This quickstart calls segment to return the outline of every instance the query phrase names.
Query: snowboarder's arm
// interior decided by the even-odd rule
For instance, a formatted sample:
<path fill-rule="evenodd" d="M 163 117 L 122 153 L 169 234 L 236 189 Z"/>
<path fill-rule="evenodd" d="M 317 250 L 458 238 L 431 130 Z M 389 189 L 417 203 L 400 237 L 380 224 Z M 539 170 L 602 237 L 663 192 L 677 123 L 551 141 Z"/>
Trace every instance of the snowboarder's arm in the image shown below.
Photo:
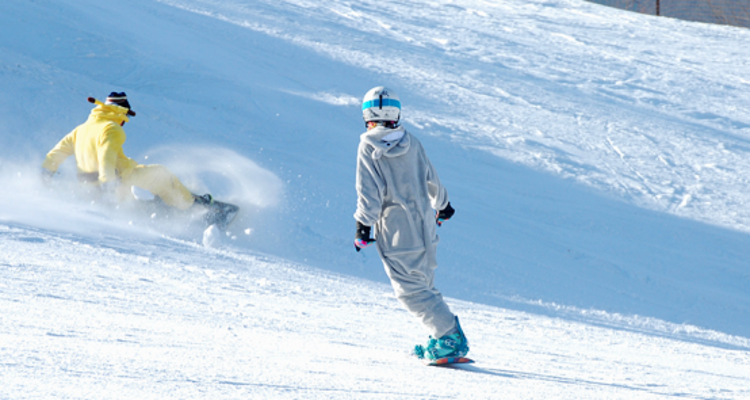
<path fill-rule="evenodd" d="M 373 226 L 379 219 L 382 206 L 382 193 L 384 189 L 384 184 L 371 156 L 372 148 L 365 144 L 361 144 L 358 154 L 356 176 L 356 188 L 358 197 L 357 204 L 357 209 L 354 215 L 356 220 L 366 226 Z"/>
<path fill-rule="evenodd" d="M 428 195 L 430 199 L 431 205 L 435 210 L 440 211 L 445 209 L 449 202 L 447 190 L 441 183 L 436 170 L 424 152 L 424 150 L 422 150 L 424 156 L 423 158 L 426 168 L 427 173 L 426 176 Z"/>
<path fill-rule="evenodd" d="M 52 173 L 56 172 L 61 164 L 70 156 L 74 154 L 75 150 L 75 137 L 76 129 L 63 138 L 46 156 L 46 157 L 42 164 L 43 168 Z"/>

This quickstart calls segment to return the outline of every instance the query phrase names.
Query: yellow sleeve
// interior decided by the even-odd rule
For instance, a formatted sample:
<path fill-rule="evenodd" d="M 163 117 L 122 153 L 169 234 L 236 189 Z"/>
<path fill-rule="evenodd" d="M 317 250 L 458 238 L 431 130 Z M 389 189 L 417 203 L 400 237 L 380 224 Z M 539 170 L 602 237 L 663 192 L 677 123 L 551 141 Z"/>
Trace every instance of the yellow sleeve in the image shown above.
<path fill-rule="evenodd" d="M 67 158 L 75 153 L 75 141 L 77 128 L 62 139 L 46 156 L 46 157 L 41 166 L 51 172 L 56 172 L 59 167 Z"/>
<path fill-rule="evenodd" d="M 123 152 L 122 147 L 125 141 L 126 137 L 124 130 L 118 126 L 111 126 L 106 128 L 99 141 L 97 150 L 99 170 L 99 181 L 102 183 L 117 179 L 116 171 L 118 159 Z"/>

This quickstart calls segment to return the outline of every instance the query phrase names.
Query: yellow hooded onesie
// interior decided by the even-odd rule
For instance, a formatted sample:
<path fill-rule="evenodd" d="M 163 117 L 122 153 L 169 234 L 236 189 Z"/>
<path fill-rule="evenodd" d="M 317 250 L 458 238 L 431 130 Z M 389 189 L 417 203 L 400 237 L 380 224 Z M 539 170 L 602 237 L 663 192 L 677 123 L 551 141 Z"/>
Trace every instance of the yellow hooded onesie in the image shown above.
<path fill-rule="evenodd" d="M 42 167 L 54 173 L 69 156 L 75 155 L 78 177 L 89 183 L 100 184 L 120 180 L 117 190 L 117 198 L 122 201 L 132 197 L 129 187 L 136 186 L 145 189 L 158 196 L 168 205 L 182 209 L 187 209 L 193 204 L 194 198 L 188 189 L 165 167 L 158 165 L 141 165 L 124 154 L 122 147 L 127 137 L 121 123 L 130 121 L 127 115 L 128 109 L 115 104 L 106 104 L 96 101 L 97 106 L 91 112 L 86 122 L 80 125 L 67 135 L 47 154 Z"/>

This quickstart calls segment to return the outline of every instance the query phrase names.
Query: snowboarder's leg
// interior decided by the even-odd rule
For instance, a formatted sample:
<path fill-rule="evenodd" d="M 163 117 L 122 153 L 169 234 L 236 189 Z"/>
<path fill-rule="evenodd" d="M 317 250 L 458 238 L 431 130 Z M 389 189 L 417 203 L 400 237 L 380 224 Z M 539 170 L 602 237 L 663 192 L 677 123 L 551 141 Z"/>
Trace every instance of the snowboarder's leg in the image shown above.
<path fill-rule="evenodd" d="M 390 279 L 397 298 L 405 307 L 409 311 L 418 318 L 433 337 L 441 337 L 455 328 L 455 315 L 450 311 L 441 294 L 434 286 L 434 271 L 435 267 L 431 261 L 435 258 L 430 256 L 429 250 L 423 251 L 404 253 L 382 257 L 386 272 Z"/>
<path fill-rule="evenodd" d="M 180 180 L 165 167 L 160 165 L 138 165 L 129 176 L 123 177 L 121 187 L 125 187 L 129 191 L 131 186 L 136 186 L 147 190 L 159 198 L 167 205 L 183 210 L 190 208 L 194 202 L 194 198 L 190 191 L 182 184 Z"/>
<path fill-rule="evenodd" d="M 458 322 L 458 318 L 452 313 L 440 293 L 434 286 L 434 271 L 436 267 L 436 248 L 433 246 L 423 251 L 392 253 L 388 255 L 381 254 L 385 268 L 399 301 L 414 315 L 418 317 L 431 334 L 426 345 L 416 345 L 412 353 L 420 358 L 436 360 L 446 357 L 464 357 L 469 351 L 468 342 Z"/>

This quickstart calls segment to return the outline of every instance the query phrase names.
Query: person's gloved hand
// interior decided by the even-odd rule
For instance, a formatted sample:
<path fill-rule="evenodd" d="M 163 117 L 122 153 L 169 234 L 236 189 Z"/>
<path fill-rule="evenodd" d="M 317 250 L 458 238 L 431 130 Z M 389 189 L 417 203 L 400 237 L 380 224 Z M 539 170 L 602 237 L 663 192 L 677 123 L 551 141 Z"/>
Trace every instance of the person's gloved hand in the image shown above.
<path fill-rule="evenodd" d="M 358 253 L 362 249 L 367 247 L 371 244 L 375 242 L 375 239 L 371 238 L 371 227 L 363 224 L 358 221 L 356 223 L 356 230 L 354 242 L 355 249 Z"/>
<path fill-rule="evenodd" d="M 436 213 L 436 221 L 438 226 L 442 226 L 443 222 L 448 220 L 454 215 L 455 211 L 450 204 L 450 202 L 448 202 L 446 206 L 443 210 L 441 210 Z"/>

